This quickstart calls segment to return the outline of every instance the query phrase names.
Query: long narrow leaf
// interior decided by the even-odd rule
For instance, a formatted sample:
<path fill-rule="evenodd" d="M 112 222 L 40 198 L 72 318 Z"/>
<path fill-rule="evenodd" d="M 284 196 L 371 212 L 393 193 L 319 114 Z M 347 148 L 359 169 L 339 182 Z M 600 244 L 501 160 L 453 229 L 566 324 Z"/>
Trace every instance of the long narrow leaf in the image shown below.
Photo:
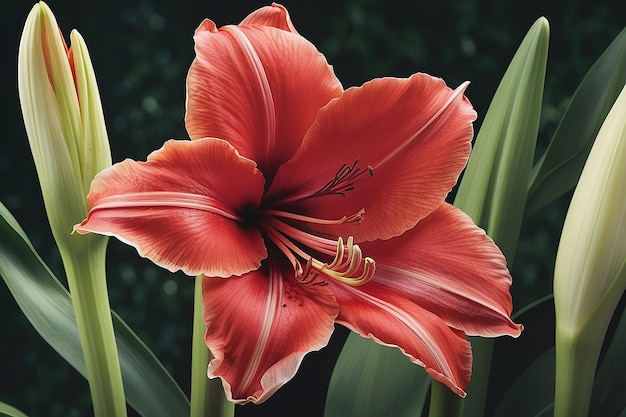
<path fill-rule="evenodd" d="M 0 403 L 0 417 L 27 417 L 27 415 L 15 408 L 5 403 L 1 402 Z"/>
<path fill-rule="evenodd" d="M 599 367 L 595 378 L 591 402 L 591 411 L 596 410 L 590 415 L 601 416 L 610 416 L 617 415 L 619 411 L 626 408 L 626 396 L 623 395 L 626 390 L 626 363 L 623 359 L 626 355 L 626 309 L 625 309 L 617 326 L 615 333 L 607 351 Z M 622 274 L 626 269 L 626 262 L 622 269 Z"/>
<path fill-rule="evenodd" d="M 549 26 L 546 18 L 539 18 L 531 27 L 514 56 L 499 85 L 477 136 L 474 148 L 453 204 L 467 213 L 498 245 L 506 257 L 508 264 L 512 265 L 520 233 L 526 198 L 526 192 L 530 175 L 539 125 L 548 52 Z M 471 338 L 474 355 L 472 377 L 463 411 L 464 417 L 478 417 L 484 415 L 493 345 L 492 339 Z"/>
<path fill-rule="evenodd" d="M 526 216 L 531 215 L 554 200 L 575 187 L 594 140 L 607 114 L 626 82 L 626 27 L 609 46 L 593 65 L 577 89 L 551 140 L 546 151 L 533 170 L 533 176 L 531 181 L 526 204 Z"/>
<path fill-rule="evenodd" d="M 331 378 L 325 409 L 325 417 L 337 417 L 352 416 L 367 417 L 390 416 L 420 416 L 422 411 L 430 383 L 430 378 L 423 369 L 410 363 L 404 355 L 396 349 L 380 345 L 351 332 L 340 355 Z"/>
<path fill-rule="evenodd" d="M 500 83 L 484 119 L 468 164 L 453 204 L 467 213 L 479 226 L 483 227 L 499 246 L 511 264 L 518 241 L 526 198 L 526 192 L 532 165 L 540 118 L 548 50 L 549 26 L 546 18 L 540 18 L 532 25 L 513 58 Z"/>
<path fill-rule="evenodd" d="M 555 349 L 551 348 L 530 365 L 512 386 L 502 399 L 493 417 L 546 417 L 552 414 L 554 399 L 554 389 L 555 377 L 554 373 L 555 361 Z"/>
<path fill-rule="evenodd" d="M 81 348 L 70 295 L 38 256 L 22 229 L 6 208 L 0 203 L 0 273 L 16 301 L 32 325 L 47 342 L 72 366 L 82 374 L 86 375 L 85 365 Z M 153 354 L 138 337 L 117 315 L 113 313 L 114 324 L 124 383 L 128 403 L 143 416 L 181 416 L 189 414 L 189 402 L 180 388 Z"/>

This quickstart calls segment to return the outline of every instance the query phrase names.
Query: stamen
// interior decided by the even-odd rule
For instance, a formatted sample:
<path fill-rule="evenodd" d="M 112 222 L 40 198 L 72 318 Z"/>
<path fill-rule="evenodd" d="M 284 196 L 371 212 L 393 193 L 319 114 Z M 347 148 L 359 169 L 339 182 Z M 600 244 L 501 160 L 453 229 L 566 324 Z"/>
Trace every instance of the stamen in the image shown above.
<path fill-rule="evenodd" d="M 333 269 L 338 269 L 343 267 L 344 249 L 343 239 L 340 236 L 337 241 L 336 248 L 336 254 L 334 259 L 332 263 L 328 265 L 328 268 Z"/>
<path fill-rule="evenodd" d="M 272 209 L 264 209 L 259 211 L 259 214 L 269 216 L 286 218 L 299 221 L 323 225 L 337 225 L 347 223 L 353 223 L 355 222 L 360 223 L 363 219 L 365 212 L 364 208 L 358 211 L 358 212 L 350 216 L 343 216 L 342 218 L 334 220 L 316 218 L 298 214 Z"/>
<path fill-rule="evenodd" d="M 302 284 L 309 285 L 317 285 L 324 286 L 328 284 L 327 280 L 320 279 L 320 272 L 314 269 L 313 264 L 314 261 L 311 257 L 307 262 L 304 269 L 300 273 L 296 272 L 296 277 Z"/>
<path fill-rule="evenodd" d="M 294 255 L 293 249 L 293 243 L 289 241 L 286 237 L 274 229 L 270 228 L 264 229 L 266 233 L 270 239 L 278 248 L 282 252 L 283 252 L 291 263 L 297 273 L 302 273 L 303 271 L 301 264 Z"/>
<path fill-rule="evenodd" d="M 299 251 L 297 253 L 307 259 L 310 257 L 302 251 L 290 241 L 286 236 L 306 246 L 314 248 L 317 251 L 329 255 L 335 255 L 337 242 L 333 240 L 314 235 L 298 229 L 279 220 L 271 218 L 263 219 L 262 225 L 263 230 L 273 230 L 274 233 L 278 233 L 282 239 L 285 239 Z"/>
<path fill-rule="evenodd" d="M 344 240 L 340 237 L 335 241 L 308 233 L 275 218 L 270 217 L 259 220 L 259 225 L 266 235 L 276 246 L 280 251 L 284 253 L 293 265 L 296 277 L 301 283 L 308 285 L 326 285 L 327 281 L 323 277 L 329 277 L 351 286 L 356 286 L 365 284 L 372 278 L 375 272 L 375 262 L 372 258 L 364 257 L 359 246 L 355 244 L 353 237 L 349 237 L 344 246 Z M 301 244 L 313 249 L 319 253 L 327 255 L 334 255 L 333 262 L 325 263 L 307 254 L 298 244 Z M 296 256 L 306 260 L 305 267 L 300 262 Z"/>
<path fill-rule="evenodd" d="M 357 245 L 353 244 L 353 238 L 349 236 L 346 249 L 344 252 L 343 242 L 342 238 L 339 238 L 337 244 L 337 251 L 335 259 L 331 264 L 326 264 L 322 265 L 321 272 L 339 281 L 352 286 L 357 286 L 365 284 L 374 276 L 375 270 L 375 261 L 370 257 L 363 258 L 361 248 Z M 361 275 L 356 277 L 354 276 L 360 269 L 363 264 Z M 347 258 L 345 262 L 343 261 L 344 253 L 347 252 Z M 340 270 L 347 267 L 344 271 Z"/>

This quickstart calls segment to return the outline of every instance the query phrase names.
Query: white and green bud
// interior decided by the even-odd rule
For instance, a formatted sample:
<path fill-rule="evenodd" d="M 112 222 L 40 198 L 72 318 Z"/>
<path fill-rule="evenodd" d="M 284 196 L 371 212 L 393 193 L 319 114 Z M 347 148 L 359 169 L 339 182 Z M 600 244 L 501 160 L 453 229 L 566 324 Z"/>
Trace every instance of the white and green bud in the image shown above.
<path fill-rule="evenodd" d="M 50 224 L 57 243 L 62 247 L 67 245 L 74 224 L 84 218 L 88 210 L 85 199 L 95 173 L 111 165 L 111 157 L 99 92 L 86 44 L 80 34 L 75 30 L 70 33 L 71 46 L 68 50 L 52 11 L 44 2 L 38 2 L 28 16 L 20 43 L 18 57 L 18 90 L 26 131 L 35 163 Z"/>
<path fill-rule="evenodd" d="M 105 258 L 107 240 L 105 236 L 72 234 L 73 226 L 86 217 L 88 210 L 86 199 L 92 179 L 101 170 L 111 165 L 111 156 L 100 98 L 94 72 L 84 40 L 76 30 L 70 33 L 71 46 L 68 50 L 52 11 L 43 1 L 33 7 L 26 20 L 18 51 L 18 89 L 26 131 L 37 172 L 50 225 L 64 264 L 79 332 L 96 417 L 125 417 L 127 413 L 120 367 L 113 328 L 106 281 Z"/>
<path fill-rule="evenodd" d="M 626 287 L 626 87 L 624 87 L 606 118 L 596 138 L 572 198 L 563 229 L 556 259 L 554 282 L 554 295 L 556 314 L 556 351 L 557 355 L 555 416 L 587 416 L 596 366 L 606 331 L 615 309 Z"/>

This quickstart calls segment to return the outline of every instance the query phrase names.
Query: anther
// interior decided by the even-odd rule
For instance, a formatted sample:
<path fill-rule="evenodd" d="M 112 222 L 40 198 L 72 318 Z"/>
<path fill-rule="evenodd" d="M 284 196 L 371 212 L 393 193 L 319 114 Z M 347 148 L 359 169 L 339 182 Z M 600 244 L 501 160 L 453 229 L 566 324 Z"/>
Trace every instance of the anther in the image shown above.
<path fill-rule="evenodd" d="M 334 260 L 329 264 L 323 264 L 320 269 L 321 272 L 339 281 L 352 286 L 357 286 L 365 284 L 374 276 L 375 270 L 375 261 L 370 257 L 363 258 L 361 250 L 359 246 L 353 243 L 353 238 L 349 237 L 344 248 L 343 239 L 340 237 L 337 242 L 337 252 Z M 360 269 L 362 274 L 357 275 Z"/>

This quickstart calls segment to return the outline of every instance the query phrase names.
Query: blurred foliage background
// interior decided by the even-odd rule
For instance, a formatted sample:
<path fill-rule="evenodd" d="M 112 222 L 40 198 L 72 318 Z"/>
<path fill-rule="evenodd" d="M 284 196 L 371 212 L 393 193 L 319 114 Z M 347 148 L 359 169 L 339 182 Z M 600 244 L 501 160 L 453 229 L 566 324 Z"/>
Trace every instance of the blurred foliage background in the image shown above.
<path fill-rule="evenodd" d="M 624 4 L 621 0 L 571 1 L 440 0 L 436 2 L 391 0 L 284 1 L 298 30 L 323 52 L 346 88 L 380 76 L 407 76 L 415 72 L 425 72 L 444 78 L 452 88 L 466 80 L 472 81 L 467 94 L 478 112 L 477 131 L 500 78 L 527 30 L 538 17 L 546 16 L 551 26 L 550 48 L 538 150 L 542 152 L 569 100 L 587 70 L 626 23 Z M 169 138 L 187 138 L 184 126 L 185 76 L 194 55 L 192 33 L 205 16 L 219 25 L 237 23 L 256 8 L 269 3 L 260 1 L 133 0 L 84 1 L 48 0 L 67 39 L 71 29 L 78 28 L 88 45 L 100 87 L 114 162 L 127 158 L 142 159 Z M 191 329 L 193 280 L 182 275 L 173 275 L 138 257 L 135 251 L 111 239 L 109 249 L 109 284 L 112 307 L 133 327 L 188 393 Z M 87 383 L 42 340 L 26 320 L 4 285 L 0 285 L 0 398 L 34 416 L 83 416 L 91 413 Z M 18 0 L 3 15 L 3 130 L 0 157 L 0 199 L 17 218 L 48 265 L 63 280 L 62 267 L 50 233 L 20 112 L 16 78 L 17 50 L 23 24 L 34 2 Z M 527 221 L 513 267 L 515 306 L 516 310 L 551 291 L 552 270 L 560 231 L 569 199 L 568 194 Z M 307 356 L 297 377 L 264 405 L 237 407 L 237 416 L 284 415 L 321 416 L 326 383 L 346 332 L 340 328 L 329 347 Z"/>

